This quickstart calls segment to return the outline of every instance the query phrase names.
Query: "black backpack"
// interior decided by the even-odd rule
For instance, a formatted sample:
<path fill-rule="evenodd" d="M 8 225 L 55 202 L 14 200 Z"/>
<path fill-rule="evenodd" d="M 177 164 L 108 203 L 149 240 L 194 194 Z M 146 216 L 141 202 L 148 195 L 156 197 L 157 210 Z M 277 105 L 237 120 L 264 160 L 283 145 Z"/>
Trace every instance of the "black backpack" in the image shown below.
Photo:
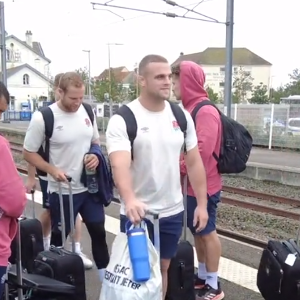
<path fill-rule="evenodd" d="M 133 112 L 132 111 L 127 105 L 122 105 L 115 114 L 122 116 L 121 117 L 125 120 L 127 132 L 131 146 L 131 155 L 133 161 L 133 144 L 135 139 L 137 135 L 137 124 L 136 119 Z M 184 136 L 184 140 L 183 149 L 184 153 L 186 153 L 186 146 L 185 142 L 187 127 L 187 122 L 185 114 L 178 104 L 176 104 L 170 101 L 168 101 L 169 103 L 174 116 Z"/>
<path fill-rule="evenodd" d="M 244 126 L 232 119 L 223 114 L 212 102 L 208 100 L 204 100 L 195 107 L 191 114 L 196 127 L 196 116 L 199 110 L 204 106 L 209 105 L 215 107 L 219 113 L 222 125 L 222 133 L 221 146 L 219 155 L 214 152 L 212 154 L 218 163 L 217 165 L 219 173 L 223 174 L 242 173 L 246 168 L 246 164 L 249 158 L 252 147 L 252 138 L 250 134 Z"/>
<path fill-rule="evenodd" d="M 50 139 L 51 139 L 53 133 L 54 121 L 54 116 L 52 110 L 48 105 L 47 107 L 43 107 L 40 111 L 43 117 L 44 122 L 45 126 L 45 148 L 42 146 L 39 148 L 38 153 L 46 162 L 49 162 Z M 83 102 L 82 104 L 86 111 L 91 121 L 92 125 L 94 125 L 94 114 L 92 108 L 89 104 Z M 48 176 L 46 175 L 48 174 L 41 170 L 37 169 L 36 171 L 37 171 L 38 176 Z"/>

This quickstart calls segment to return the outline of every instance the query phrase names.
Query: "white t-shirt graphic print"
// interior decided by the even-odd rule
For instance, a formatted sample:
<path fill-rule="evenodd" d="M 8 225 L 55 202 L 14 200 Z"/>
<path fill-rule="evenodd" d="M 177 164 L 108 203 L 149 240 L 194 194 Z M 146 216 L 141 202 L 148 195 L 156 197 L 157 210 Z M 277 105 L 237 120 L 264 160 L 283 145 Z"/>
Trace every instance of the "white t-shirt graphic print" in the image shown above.
<path fill-rule="evenodd" d="M 158 211 L 161 217 L 166 217 L 177 214 L 183 210 L 182 191 L 181 192 L 179 161 L 181 149 L 184 141 L 183 134 L 173 114 L 169 103 L 165 100 L 165 110 L 158 112 L 151 112 L 144 108 L 137 99 L 128 104 L 129 108 L 133 111 L 137 122 L 137 135 L 133 147 L 134 159 L 131 166 L 131 170 L 133 183 L 133 189 L 137 198 L 142 200 L 151 209 Z M 126 125 L 124 120 L 120 115 L 115 115 L 110 119 L 106 133 L 106 141 L 108 154 L 117 151 L 131 151 L 131 147 L 126 130 Z M 188 151 L 197 146 L 197 138 L 192 118 L 188 112 L 184 111 L 187 121 L 187 127 L 186 146 Z M 121 214 L 124 214 L 124 203 L 121 202 Z"/>

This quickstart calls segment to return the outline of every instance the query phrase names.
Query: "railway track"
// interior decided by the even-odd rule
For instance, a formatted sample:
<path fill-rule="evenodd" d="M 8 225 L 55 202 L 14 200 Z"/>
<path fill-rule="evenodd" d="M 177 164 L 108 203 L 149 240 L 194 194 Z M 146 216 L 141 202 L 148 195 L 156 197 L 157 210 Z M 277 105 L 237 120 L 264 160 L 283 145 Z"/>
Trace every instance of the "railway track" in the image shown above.
<path fill-rule="evenodd" d="M 265 248 L 267 244 L 265 241 L 253 238 L 239 233 L 218 227 L 217 230 L 218 234 L 222 237 L 224 237 L 232 239 L 232 240 L 242 242 L 249 245 L 255 246 L 259 248 Z M 27 171 L 25 168 L 17 166 L 18 172 L 22 174 L 27 175 Z M 119 203 L 119 199 L 117 197 L 113 199 L 113 202 Z"/>

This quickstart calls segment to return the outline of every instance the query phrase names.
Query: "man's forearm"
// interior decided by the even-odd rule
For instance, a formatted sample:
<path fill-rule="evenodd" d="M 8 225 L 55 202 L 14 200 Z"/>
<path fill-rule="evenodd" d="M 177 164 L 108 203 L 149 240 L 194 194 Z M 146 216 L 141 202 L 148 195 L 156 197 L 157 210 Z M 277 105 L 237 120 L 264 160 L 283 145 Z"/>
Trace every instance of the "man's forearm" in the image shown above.
<path fill-rule="evenodd" d="M 195 164 L 194 163 L 191 167 L 187 166 L 187 170 L 189 178 L 189 180 L 193 189 L 197 200 L 197 204 L 200 206 L 207 206 L 207 188 L 206 175 L 205 170 L 202 164 L 200 162 Z"/>
<path fill-rule="evenodd" d="M 28 177 L 31 178 L 35 178 L 36 172 L 36 170 L 35 166 L 34 166 L 29 163 L 28 164 Z"/>
<path fill-rule="evenodd" d="M 129 168 L 124 166 L 125 167 L 112 167 L 114 182 L 118 190 L 122 200 L 126 203 L 135 197 L 132 187 L 132 180 L 131 173 Z"/>
<path fill-rule="evenodd" d="M 23 154 L 25 160 L 34 167 L 47 173 L 51 173 L 52 166 L 48 163 L 37 153 L 33 153 L 26 151 L 25 150 Z"/>

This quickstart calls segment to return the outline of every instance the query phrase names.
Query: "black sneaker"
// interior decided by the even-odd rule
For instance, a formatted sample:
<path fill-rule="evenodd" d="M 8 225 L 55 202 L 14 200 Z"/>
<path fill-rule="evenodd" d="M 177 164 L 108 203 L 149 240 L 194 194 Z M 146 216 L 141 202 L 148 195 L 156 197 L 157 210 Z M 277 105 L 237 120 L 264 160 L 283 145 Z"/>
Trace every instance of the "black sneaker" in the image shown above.
<path fill-rule="evenodd" d="M 206 280 L 200 279 L 196 273 L 194 276 L 194 288 L 197 290 L 202 289 L 206 286 L 205 285 Z"/>
<path fill-rule="evenodd" d="M 204 288 L 203 288 L 198 292 L 196 296 L 196 300 L 220 300 L 224 299 L 225 296 L 223 292 L 220 287 L 220 285 L 218 282 L 218 289 L 216 290 L 207 284 L 206 284 Z"/>

